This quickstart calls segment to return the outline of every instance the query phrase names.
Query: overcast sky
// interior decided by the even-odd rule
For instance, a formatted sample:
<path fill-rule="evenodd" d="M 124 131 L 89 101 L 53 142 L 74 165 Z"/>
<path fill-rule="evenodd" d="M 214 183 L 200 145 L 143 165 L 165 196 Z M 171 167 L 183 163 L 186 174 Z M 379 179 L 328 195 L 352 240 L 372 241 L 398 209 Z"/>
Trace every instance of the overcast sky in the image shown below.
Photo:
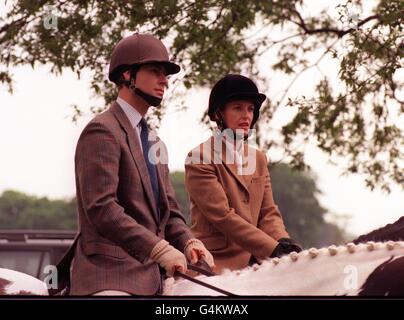
<path fill-rule="evenodd" d="M 76 125 L 68 118 L 72 113 L 71 105 L 89 106 L 94 103 L 89 88 L 89 73 L 85 72 L 79 81 L 73 72 L 66 71 L 59 77 L 49 74 L 49 65 L 34 69 L 28 66 L 13 68 L 15 91 L 13 95 L 9 94 L 4 86 L 0 86 L 0 137 L 1 155 L 0 178 L 0 193 L 10 188 L 39 196 L 47 196 L 51 198 L 69 198 L 75 195 L 74 168 L 74 150 L 80 133 L 91 117 L 83 116 Z M 361 176 L 340 177 L 341 170 L 327 163 L 327 157 L 313 147 L 308 155 L 307 160 L 318 176 L 318 187 L 323 192 L 319 198 L 322 205 L 335 215 L 351 215 L 346 226 L 349 232 L 359 234 L 364 233 L 394 221 L 404 214 L 404 192 L 397 186 L 393 186 L 391 194 L 387 195 L 379 191 L 372 192 L 366 188 Z M 184 160 L 187 152 L 208 137 L 210 133 L 199 121 L 207 105 L 209 89 L 190 91 L 186 104 L 189 108 L 184 112 L 178 112 L 173 108 L 169 108 L 158 132 L 167 145 L 169 153 L 169 166 L 171 170 L 184 170 Z M 311 86 L 318 75 L 313 71 L 305 74 L 296 84 L 291 94 L 303 94 L 308 87 L 307 82 Z M 283 121 L 277 119 L 287 119 L 288 110 L 279 110 L 272 125 L 280 127 Z M 278 91 L 277 84 L 280 80 L 271 78 L 272 88 L 259 88 L 266 93 Z M 273 160 L 277 160 L 277 156 L 269 156 Z"/>

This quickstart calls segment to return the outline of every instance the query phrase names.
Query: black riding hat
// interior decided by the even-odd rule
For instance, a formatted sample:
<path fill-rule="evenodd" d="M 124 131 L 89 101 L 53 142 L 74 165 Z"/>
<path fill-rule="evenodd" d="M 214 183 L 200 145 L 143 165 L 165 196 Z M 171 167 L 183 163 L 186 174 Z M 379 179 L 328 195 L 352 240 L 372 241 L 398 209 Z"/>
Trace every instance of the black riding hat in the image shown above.
<path fill-rule="evenodd" d="M 213 87 L 210 94 L 209 102 L 208 115 L 212 121 L 216 121 L 214 115 L 216 111 L 227 103 L 236 100 L 247 100 L 253 102 L 255 107 L 253 120 L 251 126 L 253 126 L 259 117 L 259 110 L 262 104 L 266 100 L 266 95 L 259 93 L 258 88 L 252 80 L 244 76 L 236 74 L 228 74 L 219 80 Z"/>

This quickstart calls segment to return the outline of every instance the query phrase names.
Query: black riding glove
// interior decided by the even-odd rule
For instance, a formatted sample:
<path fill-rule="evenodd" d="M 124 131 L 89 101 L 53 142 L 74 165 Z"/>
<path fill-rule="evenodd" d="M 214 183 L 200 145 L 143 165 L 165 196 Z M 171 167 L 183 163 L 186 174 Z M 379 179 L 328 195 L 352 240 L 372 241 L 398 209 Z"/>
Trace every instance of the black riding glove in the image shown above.
<path fill-rule="evenodd" d="M 286 254 L 288 254 L 292 252 L 300 252 L 302 251 L 302 247 L 296 242 L 292 239 L 288 238 L 282 238 L 278 240 L 278 244 L 272 253 L 270 257 L 272 258 L 276 257 L 280 257 Z"/>

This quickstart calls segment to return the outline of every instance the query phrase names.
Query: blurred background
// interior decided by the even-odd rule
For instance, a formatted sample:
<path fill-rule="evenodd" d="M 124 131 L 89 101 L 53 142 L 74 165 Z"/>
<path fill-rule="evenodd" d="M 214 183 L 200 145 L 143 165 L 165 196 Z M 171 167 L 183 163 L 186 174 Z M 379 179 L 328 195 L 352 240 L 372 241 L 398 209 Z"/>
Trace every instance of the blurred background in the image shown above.
<path fill-rule="evenodd" d="M 258 123 L 259 147 L 267 153 L 275 200 L 283 216 L 289 233 L 306 247 L 342 243 L 396 220 L 404 214 L 404 134 L 403 1 L 295 1 L 118 1 L 112 2 L 90 1 L 0 1 L 0 229 L 34 229 L 73 230 L 77 229 L 74 172 L 74 151 L 81 131 L 94 115 L 105 110 L 118 93 L 106 79 L 111 50 L 120 38 L 135 32 L 150 32 L 161 38 L 169 48 L 173 59 L 183 67 L 181 73 L 172 78 L 162 107 L 151 111 L 150 119 L 162 140 L 167 144 L 172 181 L 182 210 L 188 220 L 189 202 L 184 183 L 184 163 L 187 152 L 211 135 L 212 124 L 207 121 L 206 114 L 210 89 L 215 82 L 226 73 L 239 73 L 252 77 L 268 98 Z"/>

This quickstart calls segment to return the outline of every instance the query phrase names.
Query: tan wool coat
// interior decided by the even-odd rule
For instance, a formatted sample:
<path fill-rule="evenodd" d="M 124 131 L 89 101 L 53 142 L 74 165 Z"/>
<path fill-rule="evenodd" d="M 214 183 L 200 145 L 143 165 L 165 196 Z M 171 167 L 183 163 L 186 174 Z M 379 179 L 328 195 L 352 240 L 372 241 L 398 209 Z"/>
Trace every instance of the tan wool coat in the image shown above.
<path fill-rule="evenodd" d="M 214 257 L 218 272 L 226 267 L 233 270 L 247 267 L 251 257 L 264 258 L 269 257 L 277 244 L 278 239 L 289 236 L 286 230 L 279 210 L 273 199 L 270 177 L 265 154 L 244 142 L 244 151 L 247 167 L 251 168 L 247 174 L 238 174 L 236 162 L 227 160 L 226 155 L 228 151 L 223 141 L 219 148 L 215 148 L 214 135 L 207 140 L 189 153 L 185 166 L 185 184 L 190 196 L 192 225 L 191 229 L 197 238 L 201 240 Z M 221 150 L 223 156 L 217 162 L 217 150 Z M 210 156 L 206 157 L 208 150 L 210 150 Z"/>

